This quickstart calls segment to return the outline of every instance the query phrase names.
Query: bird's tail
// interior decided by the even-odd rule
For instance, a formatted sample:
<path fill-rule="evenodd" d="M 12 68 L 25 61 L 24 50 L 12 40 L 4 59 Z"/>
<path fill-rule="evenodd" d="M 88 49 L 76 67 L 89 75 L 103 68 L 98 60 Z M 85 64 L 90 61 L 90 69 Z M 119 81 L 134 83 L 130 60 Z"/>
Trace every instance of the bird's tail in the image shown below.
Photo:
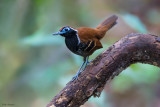
<path fill-rule="evenodd" d="M 104 21 L 95 28 L 99 30 L 100 30 L 101 34 L 102 37 L 99 37 L 99 39 L 103 38 L 103 37 L 107 31 L 113 27 L 113 26 L 117 24 L 117 22 L 116 22 L 118 18 L 116 15 L 113 15 L 111 16 Z"/>

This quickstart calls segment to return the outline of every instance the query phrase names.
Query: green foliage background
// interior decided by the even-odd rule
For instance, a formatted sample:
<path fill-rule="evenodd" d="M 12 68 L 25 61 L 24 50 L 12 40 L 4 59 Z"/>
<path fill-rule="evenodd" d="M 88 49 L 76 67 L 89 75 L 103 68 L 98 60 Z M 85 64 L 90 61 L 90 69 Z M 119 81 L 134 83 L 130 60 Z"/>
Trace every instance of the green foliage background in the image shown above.
<path fill-rule="evenodd" d="M 52 36 L 52 33 L 58 31 L 63 26 L 70 25 L 68 26 L 78 27 L 82 26 L 95 27 L 107 17 L 114 13 L 119 16 L 118 24 L 106 34 L 105 38 L 102 40 L 104 48 L 97 51 L 92 55 L 90 59 L 94 59 L 98 54 L 102 52 L 110 46 L 116 41 L 128 34 L 134 32 L 160 34 L 160 3 L 156 0 L 128 0 L 124 2 L 123 0 L 116 0 L 116 2 L 112 0 L 39 0 L 0 0 L 0 107 L 6 104 L 14 104 L 14 107 L 45 107 L 49 102 L 65 85 L 74 76 L 82 62 L 82 58 L 70 52 L 66 47 L 63 38 L 59 36 Z M 91 98 L 83 107 L 92 107 L 90 106 L 99 107 L 134 107 L 130 105 L 136 105 L 136 107 L 147 107 L 151 106 L 158 107 L 160 104 L 156 102 L 160 99 L 158 90 L 160 86 L 158 83 L 160 80 L 159 73 L 159 68 L 145 64 L 134 64 L 123 72 L 117 77 L 107 84 L 100 98 Z M 131 103 L 122 103 L 122 100 L 127 101 Z M 142 99 L 140 101 L 136 101 L 137 97 Z M 133 93 L 139 93 L 133 97 Z M 130 98 L 132 101 L 128 101 Z"/>

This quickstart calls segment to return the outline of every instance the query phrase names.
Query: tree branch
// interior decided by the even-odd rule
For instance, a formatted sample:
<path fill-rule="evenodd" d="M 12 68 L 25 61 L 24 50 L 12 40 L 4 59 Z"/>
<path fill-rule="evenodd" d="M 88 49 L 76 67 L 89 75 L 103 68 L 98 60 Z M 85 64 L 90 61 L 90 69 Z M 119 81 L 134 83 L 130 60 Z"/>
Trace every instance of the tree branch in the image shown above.
<path fill-rule="evenodd" d="M 78 79 L 72 82 L 70 81 L 62 91 L 54 97 L 52 101 L 46 106 L 49 107 L 78 107 L 83 104 L 92 96 L 97 96 L 99 97 L 105 85 L 108 80 L 112 79 L 119 74 L 119 73 L 130 65 L 138 62 L 150 64 L 160 67 L 160 37 L 154 35 L 148 34 L 143 34 L 133 33 L 126 36 L 120 40 L 110 47 L 105 51 L 98 56 L 86 67 L 85 71 L 82 72 Z"/>

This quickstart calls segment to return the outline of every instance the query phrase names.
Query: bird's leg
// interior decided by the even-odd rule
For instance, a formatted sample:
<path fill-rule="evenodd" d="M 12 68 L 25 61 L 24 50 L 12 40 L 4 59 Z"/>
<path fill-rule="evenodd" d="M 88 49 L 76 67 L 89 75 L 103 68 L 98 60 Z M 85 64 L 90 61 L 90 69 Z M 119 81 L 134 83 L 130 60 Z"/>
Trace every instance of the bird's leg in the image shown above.
<path fill-rule="evenodd" d="M 82 71 L 84 71 L 86 67 L 86 66 L 93 60 L 89 61 L 89 56 L 87 56 L 85 66 L 84 66 Z"/>
<path fill-rule="evenodd" d="M 89 62 L 89 55 L 86 62 L 87 64 L 87 65 L 91 62 L 94 60 L 92 58 Z"/>
<path fill-rule="evenodd" d="M 72 80 L 73 82 L 76 78 L 76 81 L 79 75 L 83 70 L 81 72 L 81 70 L 86 62 L 86 57 L 84 57 L 84 60 L 81 66 L 76 74 L 73 78 Z"/>

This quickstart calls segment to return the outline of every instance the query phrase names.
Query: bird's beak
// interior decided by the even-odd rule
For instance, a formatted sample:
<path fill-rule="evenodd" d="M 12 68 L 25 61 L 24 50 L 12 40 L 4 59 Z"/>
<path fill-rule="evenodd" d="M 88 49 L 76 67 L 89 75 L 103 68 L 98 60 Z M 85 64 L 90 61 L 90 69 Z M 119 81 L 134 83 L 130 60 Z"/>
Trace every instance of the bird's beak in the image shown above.
<path fill-rule="evenodd" d="M 63 32 L 59 32 L 61 31 L 54 33 L 52 34 L 55 35 L 60 35 L 65 33 Z"/>

